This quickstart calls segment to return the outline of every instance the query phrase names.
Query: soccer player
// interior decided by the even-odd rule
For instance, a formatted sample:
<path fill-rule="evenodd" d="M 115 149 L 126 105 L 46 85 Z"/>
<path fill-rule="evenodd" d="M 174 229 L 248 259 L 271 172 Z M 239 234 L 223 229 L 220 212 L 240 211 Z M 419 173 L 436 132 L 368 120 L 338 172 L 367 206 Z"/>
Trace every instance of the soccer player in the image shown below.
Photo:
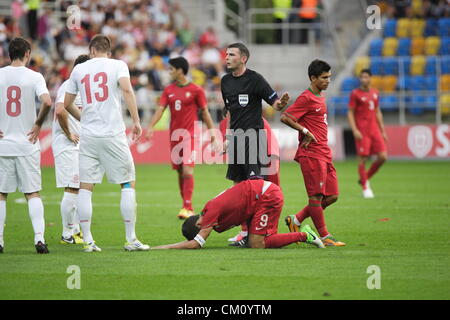
<path fill-rule="evenodd" d="M 194 184 L 195 146 L 201 150 L 201 146 L 198 146 L 199 138 L 194 135 L 194 126 L 198 118 L 197 114 L 199 110 L 209 130 L 214 128 L 213 121 L 207 107 L 207 102 L 204 90 L 199 86 L 191 82 L 187 77 L 189 66 L 188 61 L 182 57 L 178 57 L 169 60 L 169 73 L 173 83 L 167 86 L 163 92 L 160 101 L 159 106 L 150 121 L 147 134 L 148 139 L 152 136 L 154 127 L 161 118 L 166 107 L 169 106 L 171 115 L 170 127 L 171 145 L 171 153 L 172 169 L 177 170 L 180 193 L 182 200 L 182 208 L 177 216 L 181 219 L 185 219 L 194 214 L 192 199 Z M 178 137 L 173 135 L 183 129 L 183 134 Z M 176 152 L 176 148 L 181 144 L 182 147 L 181 152 Z M 211 142 L 214 143 L 216 137 L 211 133 Z"/>
<path fill-rule="evenodd" d="M 182 230 L 187 240 L 174 244 L 159 246 L 151 249 L 198 249 L 204 246 L 206 240 L 213 230 L 220 233 L 240 224 L 247 222 L 249 226 L 248 246 L 252 248 L 280 248 L 296 242 L 304 242 L 315 245 L 320 248 L 324 248 L 323 243 L 307 224 L 299 231 L 282 234 L 277 234 L 278 222 L 283 204 L 283 194 L 278 186 L 270 182 L 259 179 L 250 179 L 237 184 L 218 195 L 207 203 L 199 216 L 190 217 L 184 222 Z"/>
<path fill-rule="evenodd" d="M 99 34 L 91 39 L 89 46 L 91 59 L 74 67 L 67 83 L 64 106 L 77 120 L 81 120 L 79 156 L 80 189 L 77 199 L 77 210 L 85 244 L 84 251 L 89 252 L 102 251 L 95 243 L 91 232 L 92 210 L 92 195 L 94 184 L 101 183 L 105 172 L 110 183 L 121 185 L 120 211 L 125 225 L 126 241 L 124 248 L 127 251 L 149 250 L 149 246 L 141 243 L 137 238 L 135 233 L 136 211 L 135 176 L 135 169 L 132 156 L 127 142 L 120 101 L 120 93 L 122 92 L 124 100 L 133 120 L 132 139 L 137 142 L 142 132 L 135 97 L 130 81 L 128 66 L 122 61 L 108 58 L 111 47 L 109 37 Z M 79 109 L 73 105 L 78 91 L 80 94 L 83 108 L 81 113 Z"/>
<path fill-rule="evenodd" d="M 8 52 L 11 60 L 10 65 L 0 69 L 0 254 L 4 249 L 4 242 L 3 237 L 6 214 L 6 201 L 9 193 L 15 192 L 17 188 L 23 193 L 28 202 L 28 209 L 34 232 L 34 242 L 37 253 L 42 254 L 49 253 L 44 237 L 45 225 L 43 204 L 39 193 L 41 189 L 40 146 L 38 138 L 42 125 L 51 108 L 51 100 L 43 75 L 27 68 L 31 55 L 31 46 L 25 39 L 18 37 L 10 41 Z M 37 118 L 35 105 L 36 95 L 42 103 Z"/>
<path fill-rule="evenodd" d="M 246 67 L 250 54 L 248 49 L 243 43 L 235 43 L 228 46 L 226 53 L 226 64 L 227 68 L 230 72 L 223 77 L 221 83 L 221 89 L 225 107 L 230 113 L 229 129 L 233 131 L 232 135 L 228 137 L 224 147 L 229 149 L 229 163 L 226 177 L 236 183 L 251 178 L 263 178 L 261 173 L 260 148 L 265 151 L 266 138 L 264 133 L 260 134 L 260 130 L 264 128 L 262 113 L 262 105 L 261 101 L 264 100 L 276 110 L 279 111 L 286 106 L 289 99 L 288 93 L 284 93 L 281 98 L 278 97 L 277 92 L 273 90 L 266 80 L 258 73 Z M 246 150 L 238 150 L 240 141 L 244 140 L 243 148 Z M 254 158 L 252 150 L 256 150 L 256 162 L 252 157 Z M 257 140 L 252 142 L 252 132 Z M 231 146 L 228 145 L 230 141 L 231 138 Z M 251 145 L 253 142 L 257 146 Z"/>
<path fill-rule="evenodd" d="M 359 182 L 362 187 L 362 193 L 364 198 L 374 198 L 374 194 L 369 183 L 369 179 L 374 175 L 387 159 L 387 153 L 385 143 L 387 136 L 384 126 L 382 113 L 379 107 L 379 95 L 378 90 L 370 87 L 371 79 L 371 70 L 365 69 L 360 72 L 360 87 L 352 91 L 350 97 L 348 116 L 349 123 L 354 135 L 359 164 L 358 169 L 360 179 Z M 376 155 L 376 159 L 372 164 L 368 171 L 366 171 L 366 163 L 371 155 Z"/>
<path fill-rule="evenodd" d="M 332 154 L 328 145 L 327 110 L 325 99 L 321 92 L 327 89 L 331 78 L 330 65 L 324 61 L 314 59 L 308 67 L 308 74 L 311 84 L 282 115 L 280 119 L 285 124 L 299 132 L 299 145 L 294 159 L 300 164 L 306 189 L 309 199 L 309 204 L 297 214 L 288 216 L 285 221 L 291 231 L 296 231 L 305 219 L 310 216 L 325 246 L 344 246 L 345 243 L 338 241 L 328 232 L 323 212 L 325 208 L 337 201 L 338 195 L 338 183 L 335 169 L 332 162 Z"/>
<path fill-rule="evenodd" d="M 57 188 L 64 188 L 64 194 L 60 206 L 63 228 L 61 243 L 74 244 L 79 244 L 83 243 L 80 235 L 79 222 L 76 212 L 76 202 L 79 189 L 79 150 L 78 145 L 79 141 L 80 127 L 79 121 L 69 114 L 64 107 L 64 99 L 68 79 L 58 88 L 57 97 L 55 103 L 55 116 L 52 128 L 52 149 L 55 162 L 55 171 Z M 79 64 L 89 60 L 89 55 L 81 55 L 74 61 L 74 67 Z M 81 99 L 78 93 L 75 100 L 75 106 L 82 110 Z"/>

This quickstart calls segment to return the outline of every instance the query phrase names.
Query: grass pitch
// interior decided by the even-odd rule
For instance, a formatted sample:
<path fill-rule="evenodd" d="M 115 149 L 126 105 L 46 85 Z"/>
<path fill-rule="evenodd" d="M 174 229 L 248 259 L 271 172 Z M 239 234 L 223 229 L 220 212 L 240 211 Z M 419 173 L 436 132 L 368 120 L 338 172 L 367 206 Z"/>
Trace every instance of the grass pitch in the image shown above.
<path fill-rule="evenodd" d="M 62 191 L 55 188 L 54 169 L 43 168 L 43 197 L 46 221 L 46 238 L 51 254 L 37 255 L 34 248 L 32 227 L 22 195 L 18 193 L 9 195 L 5 233 L 5 253 L 0 255 L 0 299 L 450 299 L 450 238 L 449 234 L 450 210 L 450 164 L 443 162 L 388 162 L 370 182 L 377 198 L 370 200 L 363 200 L 358 183 L 356 162 L 335 163 L 339 178 L 340 200 L 325 211 L 328 228 L 336 237 L 347 243 L 346 247 L 321 250 L 304 245 L 291 245 L 282 249 L 254 250 L 227 247 L 227 239 L 237 232 L 237 227 L 222 234 L 212 233 L 205 248 L 191 251 L 173 250 L 127 253 L 122 248 L 124 241 L 124 228 L 119 211 L 120 191 L 118 186 L 105 183 L 96 187 L 93 196 L 94 209 L 92 231 L 97 244 L 104 250 L 100 253 L 81 253 L 82 245 L 60 245 L 61 225 L 59 207 Z M 142 241 L 153 246 L 181 241 L 181 221 L 175 218 L 181 204 L 175 172 L 167 165 L 137 166 L 138 236 Z M 279 232 L 287 232 L 283 219 L 288 214 L 296 213 L 308 202 L 299 168 L 295 163 L 283 163 L 281 169 L 281 182 L 285 197 L 285 205 L 280 219 Z M 198 213 L 207 201 L 232 184 L 224 178 L 226 166 L 196 166 L 195 173 L 194 207 Z M 81 289 L 67 289 L 68 269 L 72 264 L 80 267 Z M 380 267 L 380 289 L 368 289 L 367 282 L 372 273 L 367 273 L 368 267 L 373 265 Z M 308 218 L 305 223 L 313 224 Z"/>

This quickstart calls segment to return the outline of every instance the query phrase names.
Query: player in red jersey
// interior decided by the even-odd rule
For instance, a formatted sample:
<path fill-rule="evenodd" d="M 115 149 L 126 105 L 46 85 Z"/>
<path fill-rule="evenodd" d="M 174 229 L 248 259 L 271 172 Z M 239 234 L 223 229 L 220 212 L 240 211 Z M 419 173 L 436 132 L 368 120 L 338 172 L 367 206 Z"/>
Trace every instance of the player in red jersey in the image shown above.
<path fill-rule="evenodd" d="M 169 106 L 171 115 L 170 127 L 171 145 L 171 154 L 172 168 L 178 172 L 179 189 L 183 202 L 182 208 L 177 216 L 181 219 L 185 219 L 194 214 L 192 203 L 192 197 L 194 186 L 195 147 L 198 143 L 199 137 L 195 137 L 194 132 L 195 121 L 198 121 L 197 111 L 201 109 L 202 117 L 206 124 L 208 129 L 213 129 L 214 125 L 207 107 L 207 102 L 204 90 L 199 86 L 191 82 L 186 76 L 188 72 L 189 65 L 186 59 L 182 57 L 178 57 L 169 60 L 169 72 L 173 83 L 167 86 L 164 90 L 160 100 L 159 106 L 150 121 L 147 134 L 147 138 L 151 137 L 153 133 L 153 127 L 161 118 L 166 107 Z M 215 136 L 211 133 L 211 142 L 214 143 Z"/>
<path fill-rule="evenodd" d="M 338 195 L 338 184 L 336 172 L 332 162 L 332 155 L 328 143 L 328 137 L 327 108 L 324 96 L 320 93 L 328 88 L 331 76 L 330 65 L 324 61 L 315 59 L 308 67 L 308 73 L 311 84 L 282 115 L 280 120 L 287 125 L 299 132 L 299 146 L 294 159 L 300 164 L 309 200 L 309 205 L 295 215 L 291 215 L 286 218 L 286 223 L 291 231 L 297 231 L 304 219 L 310 216 L 325 246 L 344 246 L 345 243 L 338 241 L 328 232 L 323 212 L 325 208 L 337 201 Z"/>
<path fill-rule="evenodd" d="M 199 216 L 194 216 L 187 219 L 183 225 L 182 231 L 187 240 L 179 243 L 156 247 L 152 249 L 197 249 L 202 247 L 213 229 L 219 233 L 246 222 L 249 226 L 248 246 L 252 248 L 279 248 L 295 242 L 304 242 L 315 245 L 320 248 L 324 248 L 323 243 L 307 224 L 300 231 L 282 234 L 277 233 L 278 222 L 283 204 L 283 194 L 278 186 L 270 182 L 259 179 L 250 179 L 241 182 L 226 190 L 208 202 Z"/>
<path fill-rule="evenodd" d="M 277 139 L 271 129 L 270 125 L 267 120 L 263 118 L 264 126 L 265 131 L 266 129 L 267 143 L 267 156 L 269 157 L 270 161 L 266 168 L 271 174 L 265 176 L 265 180 L 273 183 L 280 187 L 279 167 L 280 169 L 279 146 Z M 225 140 L 227 125 L 228 127 L 229 116 L 229 112 L 224 108 L 224 114 L 225 118 L 220 122 L 219 127 L 221 133 L 224 140 Z M 234 237 L 228 239 L 228 241 L 233 242 L 238 242 L 248 235 L 248 228 L 246 223 L 244 223 L 240 233 Z"/>
<path fill-rule="evenodd" d="M 348 120 L 354 136 L 359 163 L 358 168 L 360 180 L 359 181 L 362 187 L 364 198 L 373 198 L 374 195 L 369 183 L 369 179 L 374 175 L 387 159 L 387 154 L 385 142 L 388 138 L 384 128 L 383 117 L 379 105 L 379 95 L 378 90 L 370 87 L 371 77 L 371 70 L 365 69 L 360 72 L 360 87 L 352 91 L 350 97 L 348 116 Z M 376 155 L 377 157 L 370 167 L 369 171 L 366 171 L 366 163 L 371 155 Z"/>

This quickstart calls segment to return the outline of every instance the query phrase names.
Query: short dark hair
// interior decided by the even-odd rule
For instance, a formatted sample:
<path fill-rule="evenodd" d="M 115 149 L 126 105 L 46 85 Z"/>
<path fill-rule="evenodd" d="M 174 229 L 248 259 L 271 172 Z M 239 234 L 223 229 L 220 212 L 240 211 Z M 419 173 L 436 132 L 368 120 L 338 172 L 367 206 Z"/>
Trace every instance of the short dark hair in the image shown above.
<path fill-rule="evenodd" d="M 83 55 L 78 56 L 74 62 L 74 67 L 79 64 L 83 63 L 90 59 L 91 58 L 87 55 L 83 54 Z"/>
<path fill-rule="evenodd" d="M 313 61 L 312 61 L 308 67 L 308 74 L 310 81 L 312 76 L 319 77 L 322 73 L 330 71 L 331 67 L 328 63 L 322 60 L 316 59 Z"/>
<path fill-rule="evenodd" d="M 371 70 L 369 69 L 362 69 L 360 72 L 360 76 L 364 73 L 366 73 L 370 76 L 372 76 Z"/>
<path fill-rule="evenodd" d="M 9 45 L 9 56 L 11 61 L 13 61 L 17 59 L 21 60 L 24 58 L 25 54 L 27 51 L 31 51 L 31 46 L 29 42 L 23 38 L 19 37 L 15 37 L 17 38 L 12 39 Z"/>
<path fill-rule="evenodd" d="M 188 240 L 193 240 L 200 230 L 201 229 L 196 226 L 196 223 L 198 220 L 200 216 L 198 215 L 193 215 L 195 216 L 191 216 L 187 219 L 185 221 L 182 226 L 182 233 L 184 237 Z"/>
<path fill-rule="evenodd" d="M 247 57 L 247 59 L 246 63 L 247 63 L 250 57 L 250 53 L 248 48 L 242 43 L 232 43 L 234 44 L 230 44 L 227 48 L 238 48 L 241 54 Z"/>
<path fill-rule="evenodd" d="M 106 36 L 101 34 L 96 34 L 91 40 L 89 44 L 89 50 L 91 50 L 91 48 L 95 48 L 97 51 L 102 52 L 110 52 L 111 48 L 111 43 L 110 39 Z"/>
<path fill-rule="evenodd" d="M 184 75 L 186 75 L 188 72 L 189 68 L 189 64 L 187 60 L 183 57 L 175 57 L 177 58 L 173 58 L 168 61 L 169 64 L 176 69 L 182 69 Z"/>

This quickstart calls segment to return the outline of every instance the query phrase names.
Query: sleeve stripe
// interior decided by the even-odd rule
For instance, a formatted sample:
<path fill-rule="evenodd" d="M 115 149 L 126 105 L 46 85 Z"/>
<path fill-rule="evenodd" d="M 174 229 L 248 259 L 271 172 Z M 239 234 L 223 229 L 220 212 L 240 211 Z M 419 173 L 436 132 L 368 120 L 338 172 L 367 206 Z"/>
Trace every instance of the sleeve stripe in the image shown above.
<path fill-rule="evenodd" d="M 295 121 L 298 121 L 298 119 L 291 114 L 287 112 L 282 113 L 284 114 L 290 118 Z"/>

